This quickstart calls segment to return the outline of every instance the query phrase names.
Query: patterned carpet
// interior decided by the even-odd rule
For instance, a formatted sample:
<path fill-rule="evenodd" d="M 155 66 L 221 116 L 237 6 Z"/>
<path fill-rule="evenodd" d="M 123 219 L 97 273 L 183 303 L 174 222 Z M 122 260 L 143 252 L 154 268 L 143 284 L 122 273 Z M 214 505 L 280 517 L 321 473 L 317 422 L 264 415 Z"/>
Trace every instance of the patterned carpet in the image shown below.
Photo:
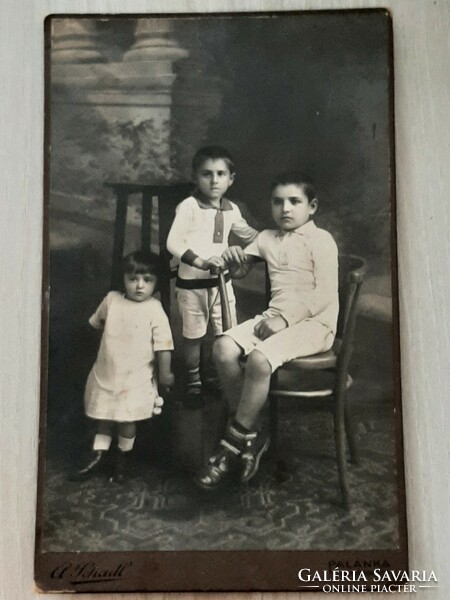
<path fill-rule="evenodd" d="M 81 408 L 84 383 L 97 351 L 99 339 L 86 323 L 95 301 L 108 284 L 94 269 L 96 261 L 88 261 L 86 269 L 73 251 L 52 254 L 52 290 L 47 418 L 47 454 L 45 475 L 43 552 L 171 550 L 292 549 L 389 549 L 398 546 L 398 518 L 391 365 L 389 346 L 392 334 L 389 324 L 359 317 L 351 372 L 355 379 L 350 398 L 361 458 L 360 465 L 348 468 L 352 506 L 348 514 L 340 507 L 331 418 L 328 414 L 299 415 L 287 401 L 283 402 L 279 455 L 288 463 L 283 473 L 276 472 L 270 460 L 262 462 L 258 475 L 246 486 L 230 485 L 224 492 L 207 495 L 194 488 L 184 446 L 201 437 L 206 452 L 198 451 L 192 460 L 198 465 L 215 440 L 220 404 L 214 397 L 204 410 L 182 415 L 187 438 L 180 435 L 180 412 L 174 396 L 159 418 L 140 424 L 127 481 L 121 485 L 99 476 L 82 483 L 69 482 L 68 476 L 92 440 Z M 260 297 L 237 291 L 238 304 L 241 308 L 240 321 L 259 310 Z M 174 371 L 178 379 L 183 370 L 179 353 L 174 352 Z M 175 335 L 180 331 L 179 316 L 174 308 L 171 322 Z M 66 272 L 77 285 L 67 287 Z"/>
<path fill-rule="evenodd" d="M 232 483 L 224 492 L 209 494 L 196 489 L 188 472 L 169 462 L 170 449 L 162 443 L 167 426 L 176 432 L 173 421 L 176 410 L 166 411 L 166 419 L 145 425 L 141 430 L 127 479 L 123 484 L 110 483 L 107 476 L 98 476 L 82 483 L 69 482 L 67 477 L 81 448 L 72 448 L 72 453 L 51 451 L 47 461 L 45 491 L 45 518 L 43 551 L 93 551 L 284 549 L 389 549 L 398 546 L 396 478 L 392 408 L 389 402 L 370 402 L 370 398 L 364 405 L 353 400 L 353 414 L 361 456 L 360 465 L 350 465 L 349 474 L 352 506 L 348 514 L 340 507 L 331 418 L 328 414 L 316 413 L 299 417 L 292 406 L 286 404 L 283 410 L 279 457 L 288 458 L 283 472 L 275 471 L 273 461 L 266 458 L 254 480 L 244 486 Z M 211 414 L 219 412 L 219 405 L 212 402 L 204 412 L 192 411 L 192 420 L 211 420 Z M 352 392 L 355 399 L 359 390 L 368 389 L 368 382 L 358 382 Z"/>

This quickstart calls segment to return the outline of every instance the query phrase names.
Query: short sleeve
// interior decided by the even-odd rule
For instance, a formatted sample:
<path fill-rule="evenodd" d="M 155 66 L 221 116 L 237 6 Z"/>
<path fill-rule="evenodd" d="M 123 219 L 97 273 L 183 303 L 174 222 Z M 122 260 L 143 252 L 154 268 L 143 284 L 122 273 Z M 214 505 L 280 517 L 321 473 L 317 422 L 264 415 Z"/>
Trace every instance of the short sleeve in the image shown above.
<path fill-rule="evenodd" d="M 95 312 L 89 319 L 89 324 L 96 329 L 103 329 L 106 320 L 111 299 L 112 295 L 111 291 L 102 301 L 98 307 Z"/>
<path fill-rule="evenodd" d="M 168 318 L 161 305 L 160 302 L 155 299 L 155 303 L 153 307 L 152 323 L 153 345 L 154 352 L 163 351 L 170 351 L 174 349 L 172 334 Z"/>

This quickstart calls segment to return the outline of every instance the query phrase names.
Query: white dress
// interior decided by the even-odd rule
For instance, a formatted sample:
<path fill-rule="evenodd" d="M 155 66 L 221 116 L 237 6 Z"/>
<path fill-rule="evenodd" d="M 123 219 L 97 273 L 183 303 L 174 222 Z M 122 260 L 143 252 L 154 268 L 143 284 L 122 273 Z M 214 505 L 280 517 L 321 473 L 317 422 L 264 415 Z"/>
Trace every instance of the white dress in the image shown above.
<path fill-rule="evenodd" d="M 85 411 L 87 416 L 96 419 L 129 422 L 151 418 L 158 392 L 154 374 L 155 351 L 173 350 L 173 342 L 169 322 L 160 302 L 152 297 L 143 302 L 136 302 L 126 299 L 122 293 L 112 291 L 107 295 L 89 320 L 90 325 L 98 329 L 104 329 L 97 358 L 87 380 L 85 392 Z"/>

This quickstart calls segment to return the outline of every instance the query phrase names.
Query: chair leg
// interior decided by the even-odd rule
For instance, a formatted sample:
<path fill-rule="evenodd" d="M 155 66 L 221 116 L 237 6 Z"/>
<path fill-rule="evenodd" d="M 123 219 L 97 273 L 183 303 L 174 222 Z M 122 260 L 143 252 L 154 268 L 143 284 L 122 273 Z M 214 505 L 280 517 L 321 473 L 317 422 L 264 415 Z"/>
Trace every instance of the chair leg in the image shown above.
<path fill-rule="evenodd" d="M 344 414 L 346 435 L 349 448 L 351 462 L 356 465 L 360 464 L 359 463 L 359 456 L 354 429 L 352 425 L 348 404 L 346 398 L 344 406 Z"/>
<path fill-rule="evenodd" d="M 269 452 L 271 457 L 276 460 L 278 440 L 277 441 L 278 431 L 278 398 L 274 396 L 270 396 L 269 401 L 270 425 L 270 441 Z"/>
<path fill-rule="evenodd" d="M 334 414 L 334 431 L 336 454 L 339 482 L 342 499 L 345 510 L 349 510 L 349 491 L 347 477 L 346 441 L 346 433 L 345 428 L 344 415 L 342 410 L 336 410 Z"/>

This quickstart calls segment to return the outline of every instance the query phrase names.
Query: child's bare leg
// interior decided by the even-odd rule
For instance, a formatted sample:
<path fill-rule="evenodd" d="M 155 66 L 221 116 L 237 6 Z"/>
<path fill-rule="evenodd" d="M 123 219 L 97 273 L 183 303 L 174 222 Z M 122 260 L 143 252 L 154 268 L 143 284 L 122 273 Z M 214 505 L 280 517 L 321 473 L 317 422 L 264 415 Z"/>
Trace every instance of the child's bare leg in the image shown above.
<path fill-rule="evenodd" d="M 230 413 L 235 413 L 241 395 L 243 382 L 243 370 L 239 363 L 239 359 L 242 353 L 241 349 L 231 337 L 225 335 L 217 339 L 213 346 L 213 358 L 217 368 L 221 385 Z"/>
<path fill-rule="evenodd" d="M 200 367 L 201 345 L 203 338 L 191 339 L 183 337 L 183 347 L 184 359 L 187 372 L 187 383 L 188 393 L 199 393 L 201 389 Z"/>
<path fill-rule="evenodd" d="M 96 435 L 94 439 L 94 443 L 93 450 L 108 450 L 111 444 L 113 427 L 113 422 L 108 420 L 98 420 L 96 426 Z"/>
<path fill-rule="evenodd" d="M 136 433 L 136 422 L 121 422 L 118 424 L 119 442 L 121 437 L 130 440 L 134 440 Z"/>
<path fill-rule="evenodd" d="M 253 430 L 259 418 L 261 411 L 267 400 L 272 372 L 271 366 L 266 357 L 258 350 L 253 350 L 248 357 L 241 397 L 236 416 L 236 421 L 248 430 Z"/>
<path fill-rule="evenodd" d="M 212 490 L 219 486 L 234 472 L 240 467 L 240 477 L 242 482 L 248 482 L 257 473 L 261 457 L 268 449 L 269 439 L 255 432 L 255 427 L 262 409 L 267 400 L 272 370 L 270 363 L 260 351 L 254 350 L 249 355 L 246 367 L 244 382 L 235 420 L 230 423 L 215 455 L 212 456 L 206 466 L 199 471 L 195 479 L 196 483 L 204 489 Z M 229 392 L 231 386 L 233 369 L 238 361 L 231 345 L 224 342 L 223 345 L 230 354 L 227 361 L 225 348 L 222 348 L 222 368 L 219 367 L 219 372 L 224 378 L 224 389 Z M 230 376 L 230 380 L 225 379 L 226 375 Z"/>

